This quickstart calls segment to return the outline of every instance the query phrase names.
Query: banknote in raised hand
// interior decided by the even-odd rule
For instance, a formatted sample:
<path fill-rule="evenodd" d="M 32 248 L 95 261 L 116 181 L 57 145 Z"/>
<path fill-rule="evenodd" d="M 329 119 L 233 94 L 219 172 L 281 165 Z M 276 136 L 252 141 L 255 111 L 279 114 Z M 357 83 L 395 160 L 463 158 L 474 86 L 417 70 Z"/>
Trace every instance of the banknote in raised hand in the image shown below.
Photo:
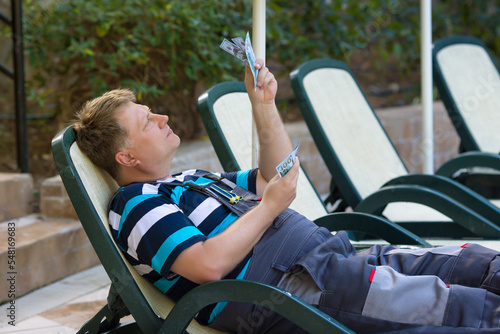
<path fill-rule="evenodd" d="M 245 42 L 242 37 L 237 37 L 232 39 L 233 43 L 237 45 L 241 50 L 245 50 Z"/>
<path fill-rule="evenodd" d="M 254 53 L 248 31 L 245 40 L 240 37 L 233 38 L 232 42 L 224 38 L 221 44 L 220 43 L 220 48 L 244 62 L 248 62 L 253 74 L 254 80 L 254 88 L 256 91 L 257 85 L 257 81 L 258 71 L 255 67 L 256 58 Z"/>
<path fill-rule="evenodd" d="M 246 53 L 244 48 L 242 49 L 237 45 L 226 39 L 224 39 L 220 45 L 220 48 L 244 62 L 248 62 L 247 61 Z"/>
<path fill-rule="evenodd" d="M 247 58 L 250 68 L 252 71 L 254 79 L 254 89 L 255 91 L 257 87 L 257 83 L 258 69 L 255 68 L 255 64 L 256 60 L 249 35 L 248 31 L 246 36 L 245 43 L 245 50 Z"/>
<path fill-rule="evenodd" d="M 296 153 L 297 153 L 300 144 L 300 140 L 290 155 L 286 158 L 277 166 L 276 167 L 278 174 L 282 177 L 291 169 L 295 162 Z"/>

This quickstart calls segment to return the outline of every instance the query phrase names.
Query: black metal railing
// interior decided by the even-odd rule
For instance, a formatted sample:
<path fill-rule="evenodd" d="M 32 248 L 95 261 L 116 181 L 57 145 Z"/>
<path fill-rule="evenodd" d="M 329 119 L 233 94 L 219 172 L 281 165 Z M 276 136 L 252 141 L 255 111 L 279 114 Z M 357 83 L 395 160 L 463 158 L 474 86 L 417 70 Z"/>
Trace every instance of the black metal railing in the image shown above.
<path fill-rule="evenodd" d="M 24 76 L 23 41 L 22 18 L 22 0 L 11 0 L 11 18 L 0 11 L 0 20 L 11 27 L 12 31 L 13 53 L 13 69 L 0 62 L 0 71 L 13 80 L 14 84 L 15 116 L 16 124 L 16 145 L 18 169 L 24 173 L 28 173 L 28 160 L 26 114 L 25 87 Z"/>

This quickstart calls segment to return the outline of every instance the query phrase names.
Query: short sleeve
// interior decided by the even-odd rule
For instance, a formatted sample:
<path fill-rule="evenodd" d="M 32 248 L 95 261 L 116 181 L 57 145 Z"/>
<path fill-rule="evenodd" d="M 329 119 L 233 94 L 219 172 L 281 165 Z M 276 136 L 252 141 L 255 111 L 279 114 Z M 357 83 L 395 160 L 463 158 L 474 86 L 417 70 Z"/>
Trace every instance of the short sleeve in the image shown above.
<path fill-rule="evenodd" d="M 250 170 L 226 173 L 221 173 L 221 176 L 233 182 L 238 186 L 250 191 L 256 194 L 256 181 L 258 168 Z"/>

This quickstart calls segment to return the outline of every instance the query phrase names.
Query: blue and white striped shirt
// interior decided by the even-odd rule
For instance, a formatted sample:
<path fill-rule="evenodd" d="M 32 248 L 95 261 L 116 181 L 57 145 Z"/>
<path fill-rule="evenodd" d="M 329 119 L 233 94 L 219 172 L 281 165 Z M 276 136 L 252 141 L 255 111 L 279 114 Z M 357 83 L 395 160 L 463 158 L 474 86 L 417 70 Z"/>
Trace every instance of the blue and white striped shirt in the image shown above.
<path fill-rule="evenodd" d="M 196 243 L 219 234 L 239 217 L 215 199 L 190 189 L 183 185 L 189 181 L 202 186 L 215 182 L 202 176 L 208 172 L 200 170 L 190 170 L 175 175 L 168 179 L 145 183 L 132 183 L 119 189 L 110 203 L 109 222 L 113 237 L 129 261 L 140 274 L 173 299 L 177 300 L 197 285 L 196 284 L 171 272 L 171 266 L 181 252 Z M 252 192 L 256 192 L 256 181 L 257 169 L 242 172 L 222 173 L 221 176 Z M 250 255 L 225 278 L 242 278 Z"/>

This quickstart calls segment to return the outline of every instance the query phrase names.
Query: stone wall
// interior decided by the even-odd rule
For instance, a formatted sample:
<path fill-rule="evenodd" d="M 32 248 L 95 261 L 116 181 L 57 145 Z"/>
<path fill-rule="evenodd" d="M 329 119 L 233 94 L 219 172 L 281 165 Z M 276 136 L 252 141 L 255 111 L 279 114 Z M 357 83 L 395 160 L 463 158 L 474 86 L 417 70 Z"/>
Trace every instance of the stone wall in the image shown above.
<path fill-rule="evenodd" d="M 411 173 L 421 173 L 423 169 L 422 117 L 422 105 L 409 106 L 383 109 L 376 111 L 377 115 L 407 167 Z M 445 162 L 458 154 L 459 138 L 442 103 L 439 101 L 433 104 L 433 109 L 434 115 L 433 119 L 434 153 L 434 171 Z"/>

